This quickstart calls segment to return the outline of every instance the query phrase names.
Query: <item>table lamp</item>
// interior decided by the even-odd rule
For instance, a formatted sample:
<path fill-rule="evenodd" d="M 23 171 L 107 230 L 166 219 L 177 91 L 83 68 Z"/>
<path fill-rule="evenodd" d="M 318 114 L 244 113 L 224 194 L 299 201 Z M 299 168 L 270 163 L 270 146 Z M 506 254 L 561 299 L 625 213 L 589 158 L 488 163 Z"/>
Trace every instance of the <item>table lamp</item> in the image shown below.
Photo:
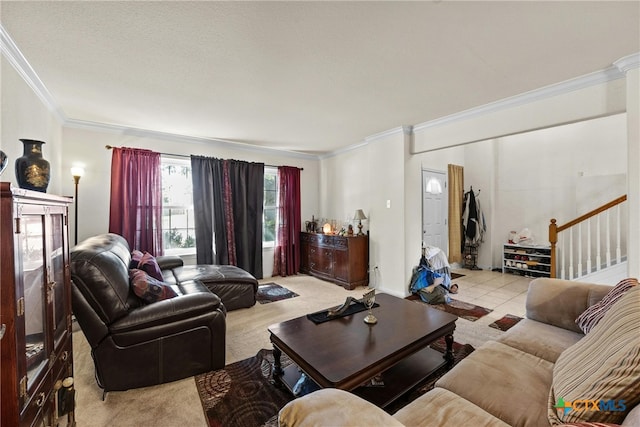
<path fill-rule="evenodd" d="M 362 231 L 362 220 L 366 220 L 367 218 L 364 213 L 362 209 L 359 209 L 355 211 L 354 220 L 358 220 L 358 231 L 357 236 L 364 235 Z"/>

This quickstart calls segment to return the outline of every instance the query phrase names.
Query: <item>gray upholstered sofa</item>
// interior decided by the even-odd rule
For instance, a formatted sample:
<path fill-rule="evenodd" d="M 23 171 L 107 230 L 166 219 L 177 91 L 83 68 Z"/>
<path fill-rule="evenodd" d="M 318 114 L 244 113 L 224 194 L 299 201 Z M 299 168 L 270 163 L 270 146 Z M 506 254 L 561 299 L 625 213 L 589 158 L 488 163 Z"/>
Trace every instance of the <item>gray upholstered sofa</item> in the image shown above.
<path fill-rule="evenodd" d="M 640 427 L 640 286 L 635 286 L 614 304 L 596 326 L 585 335 L 574 321 L 585 310 L 602 299 L 612 287 L 554 279 L 535 279 L 530 283 L 526 303 L 526 317 L 497 340 L 487 342 L 463 360 L 437 382 L 434 389 L 423 395 L 392 415 L 350 393 L 334 389 L 320 390 L 290 402 L 279 412 L 279 425 L 284 426 L 464 426 L 545 426 L 586 420 Z"/>

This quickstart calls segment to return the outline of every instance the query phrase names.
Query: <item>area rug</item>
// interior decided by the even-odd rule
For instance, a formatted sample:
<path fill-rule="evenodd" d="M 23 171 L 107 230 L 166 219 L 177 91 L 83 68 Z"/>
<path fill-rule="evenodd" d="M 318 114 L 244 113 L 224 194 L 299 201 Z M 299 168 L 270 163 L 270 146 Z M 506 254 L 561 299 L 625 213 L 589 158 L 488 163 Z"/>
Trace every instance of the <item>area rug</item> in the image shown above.
<path fill-rule="evenodd" d="M 411 402 L 434 388 L 436 382 L 452 368 L 444 366 L 434 372 L 420 384 L 415 389 L 386 408 L 384 410 L 391 414 L 394 413 Z M 453 345 L 454 359 L 453 367 L 469 355 L 475 350 L 474 347 L 469 344 L 461 344 L 454 341 Z M 446 346 L 444 337 L 431 344 L 430 347 L 445 354 Z"/>
<path fill-rule="evenodd" d="M 262 349 L 253 357 L 228 365 L 223 369 L 195 376 L 196 385 L 209 427 L 277 427 L 277 415 L 280 409 L 294 397 L 286 390 L 277 388 L 272 383 L 273 350 Z M 386 410 L 392 413 L 409 403 L 419 396 L 432 389 L 436 381 L 450 369 L 443 367 L 433 373 L 410 394 L 400 399 Z M 454 365 L 475 350 L 471 345 L 453 342 Z M 446 346 L 443 338 L 430 345 L 434 349 L 444 353 Z M 281 358 L 283 368 L 292 363 L 284 353 Z"/>
<path fill-rule="evenodd" d="M 287 390 L 275 387 L 271 383 L 272 378 L 273 358 L 272 350 L 262 349 L 253 357 L 230 364 L 222 369 L 195 376 L 195 380 L 197 388 L 209 427 L 251 427 L 277 425 L 277 412 L 293 398 Z M 285 367 L 292 363 L 284 353 L 281 358 L 282 367 Z"/>
<path fill-rule="evenodd" d="M 518 323 L 522 318 L 515 315 L 508 314 L 490 324 L 488 326 L 502 331 L 506 331 Z"/>
<path fill-rule="evenodd" d="M 444 304 L 430 304 L 429 306 L 439 310 L 447 312 L 458 316 L 459 317 L 473 322 L 493 311 L 494 310 L 489 309 L 469 303 L 453 299 L 452 299 L 450 303 Z M 413 294 L 405 298 L 419 302 L 424 303 L 417 294 Z"/>
<path fill-rule="evenodd" d="M 299 296 L 299 295 L 282 286 L 272 282 L 259 285 L 256 297 L 256 299 L 259 303 L 264 304 L 282 300 L 287 299 L 293 298 Z"/>

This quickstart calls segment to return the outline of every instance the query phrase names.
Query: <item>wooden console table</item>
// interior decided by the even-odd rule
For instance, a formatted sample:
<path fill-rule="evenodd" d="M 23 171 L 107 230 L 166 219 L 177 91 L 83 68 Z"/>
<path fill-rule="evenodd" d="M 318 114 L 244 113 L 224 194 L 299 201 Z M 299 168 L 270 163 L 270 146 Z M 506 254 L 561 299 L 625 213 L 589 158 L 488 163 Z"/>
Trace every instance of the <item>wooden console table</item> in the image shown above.
<path fill-rule="evenodd" d="M 359 286 L 368 286 L 368 236 L 342 236 L 325 234 L 301 232 L 301 266 L 300 271 L 325 280 L 331 281 L 347 289 L 352 290 Z"/>

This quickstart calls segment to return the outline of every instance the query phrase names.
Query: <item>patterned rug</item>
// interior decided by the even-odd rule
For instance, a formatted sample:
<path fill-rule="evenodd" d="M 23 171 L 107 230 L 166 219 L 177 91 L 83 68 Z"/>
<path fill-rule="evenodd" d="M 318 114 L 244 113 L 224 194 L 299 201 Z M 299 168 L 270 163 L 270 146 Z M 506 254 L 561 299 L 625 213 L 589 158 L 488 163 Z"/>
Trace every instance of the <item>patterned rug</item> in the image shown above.
<path fill-rule="evenodd" d="M 195 377 L 196 384 L 206 418 L 210 427 L 277 427 L 277 415 L 280 409 L 293 398 L 288 391 L 274 387 L 271 383 L 272 377 L 273 356 L 271 350 L 262 349 L 253 357 L 228 365 L 223 369 L 202 374 Z M 431 375 L 412 392 L 395 403 L 386 410 L 391 414 L 433 388 L 436 381 L 449 370 L 443 366 Z M 475 350 L 471 345 L 453 342 L 454 365 Z M 444 353 L 446 346 L 443 338 L 430 345 L 433 349 Z M 283 367 L 290 365 L 291 361 L 283 353 L 281 360 Z"/>
<path fill-rule="evenodd" d="M 473 322 L 493 311 L 494 310 L 489 309 L 469 303 L 453 299 L 447 304 L 430 304 L 429 306 L 439 310 L 444 311 Z M 405 299 L 423 302 L 418 295 L 412 294 Z"/>
<path fill-rule="evenodd" d="M 447 366 L 443 366 L 434 372 L 412 391 L 407 395 L 392 404 L 385 409 L 388 413 L 392 414 L 427 392 L 433 389 L 437 381 L 451 369 Z M 474 347 L 469 344 L 461 344 L 454 341 L 453 345 L 454 359 L 454 366 L 474 351 Z M 430 347 L 440 352 L 444 353 L 446 349 L 446 344 L 443 337 L 431 344 Z"/>
<path fill-rule="evenodd" d="M 277 426 L 277 412 L 293 398 L 288 391 L 274 387 L 271 383 L 272 377 L 273 357 L 272 350 L 262 349 L 253 357 L 230 364 L 223 369 L 195 376 L 195 381 L 204 411 L 210 427 L 244 427 Z M 284 353 L 281 358 L 282 367 L 285 367 L 292 363 Z"/>
<path fill-rule="evenodd" d="M 264 304 L 282 300 L 287 299 L 293 298 L 299 296 L 299 295 L 273 282 L 270 282 L 259 285 L 256 297 L 256 299 L 259 303 Z"/>
<path fill-rule="evenodd" d="M 506 331 L 518 323 L 522 318 L 515 315 L 508 314 L 490 324 L 489 327 L 501 330 L 502 331 Z"/>

